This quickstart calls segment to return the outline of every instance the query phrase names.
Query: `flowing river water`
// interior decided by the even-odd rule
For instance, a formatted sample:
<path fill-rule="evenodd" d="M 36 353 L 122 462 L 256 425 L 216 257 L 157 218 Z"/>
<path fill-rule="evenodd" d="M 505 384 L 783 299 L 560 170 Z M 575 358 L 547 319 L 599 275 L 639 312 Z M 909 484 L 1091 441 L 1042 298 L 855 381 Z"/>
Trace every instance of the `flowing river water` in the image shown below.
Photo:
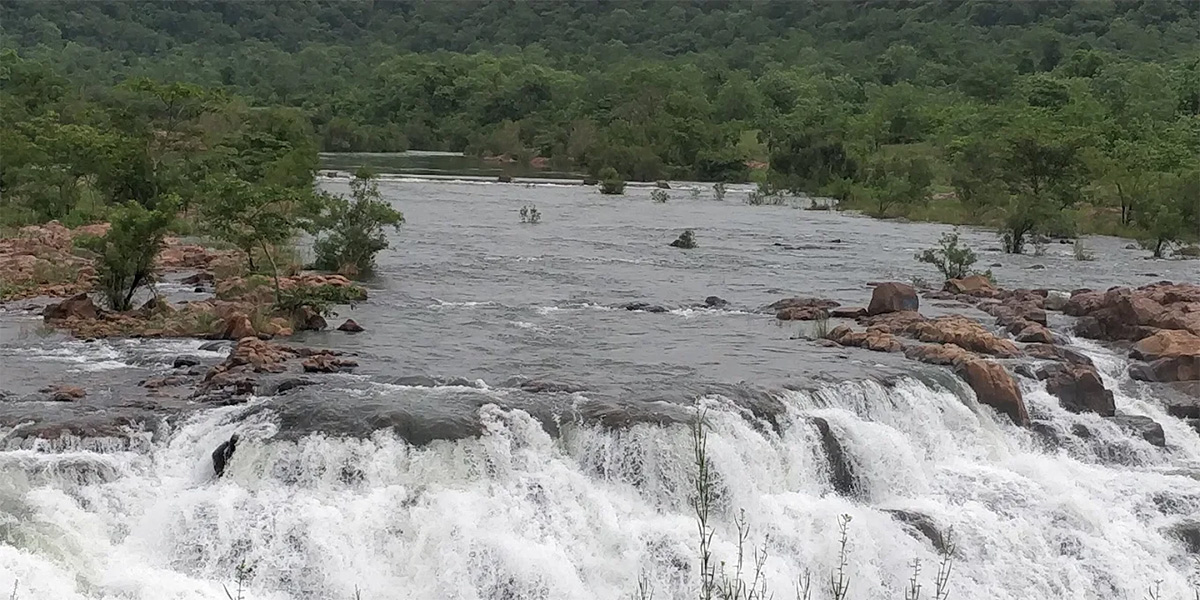
<path fill-rule="evenodd" d="M 865 305 L 873 281 L 937 276 L 912 258 L 948 227 L 880 221 L 832 212 L 742 204 L 746 189 L 732 189 L 723 203 L 678 184 L 666 204 L 651 203 L 647 186 L 610 198 L 580 185 L 389 178 L 380 187 L 408 220 L 383 253 L 366 302 L 340 312 L 365 326 L 364 333 L 306 332 L 294 342 L 358 353 L 359 369 L 283 395 L 220 408 L 151 398 L 136 381 L 170 370 L 173 357 L 187 353 L 210 365 L 224 355 L 188 340 L 82 342 L 42 331 L 37 315 L 15 309 L 0 314 L 0 389 L 17 398 L 53 381 L 84 385 L 89 398 L 76 403 L 0 402 L 0 595 L 25 599 L 217 600 L 235 594 L 240 570 L 244 599 L 507 599 L 609 599 L 633 597 L 640 579 L 652 583 L 655 599 L 696 598 L 698 531 L 690 503 L 695 469 L 689 421 L 701 406 L 709 423 L 708 453 L 715 480 L 713 556 L 732 565 L 738 548 L 734 517 L 742 510 L 750 530 L 745 547 L 766 549 L 763 577 L 774 598 L 794 598 L 796 579 L 811 573 L 821 600 L 838 561 L 838 516 L 848 514 L 848 600 L 902 599 L 914 558 L 922 562 L 923 597 L 932 597 L 939 549 L 909 523 L 911 514 L 953 540 L 950 598 L 969 600 L 1143 599 L 1155 584 L 1161 599 L 1191 599 L 1196 557 L 1172 531 L 1200 514 L 1200 434 L 1164 412 L 1151 389 L 1126 377 L 1123 354 L 1092 342 L 1072 340 L 1100 369 L 1121 413 L 1150 416 L 1164 427 L 1168 445 L 1158 448 L 1095 415 L 1068 413 L 1034 379 L 1019 380 L 1040 433 L 1016 427 L 984 406 L 949 371 L 888 354 L 821 346 L 805 338 L 813 324 L 781 324 L 757 309 L 783 297 L 803 295 Z M 1076 262 L 1069 245 L 1051 245 L 1044 256 L 1004 256 L 991 232 L 963 232 L 1005 287 L 1093 288 L 1196 279 L 1195 262 L 1146 260 L 1123 239 L 1089 238 L 1096 261 Z M 823 419 L 839 443 L 855 485 L 839 491 L 815 419 Z M 215 479 L 209 454 L 234 432 L 242 438 L 223 478 Z M 700 247 L 687 252 L 667 246 L 685 228 L 694 229 Z M 49 441 L 28 435 L 32 427 L 86 432 Z M 518 210 L 536 204 L 543 222 L 521 225 Z M 623 310 L 628 301 L 661 306 L 664 312 Z M 714 294 L 730 302 L 724 309 L 703 306 Z M 926 314 L 955 310 L 924 303 Z M 1086 438 L 1070 434 L 1080 424 L 1092 433 Z M 345 179 L 322 184 L 345 192 Z"/>

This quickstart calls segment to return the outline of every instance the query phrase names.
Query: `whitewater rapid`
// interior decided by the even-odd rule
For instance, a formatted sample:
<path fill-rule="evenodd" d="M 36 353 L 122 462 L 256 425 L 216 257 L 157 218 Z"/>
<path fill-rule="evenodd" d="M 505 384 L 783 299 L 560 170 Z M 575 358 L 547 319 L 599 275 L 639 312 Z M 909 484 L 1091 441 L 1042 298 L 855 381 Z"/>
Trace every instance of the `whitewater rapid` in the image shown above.
<path fill-rule="evenodd" d="M 14 589 L 19 600 L 216 600 L 236 590 L 239 564 L 247 567 L 242 597 L 253 600 L 334 599 L 367 599 L 607 599 L 632 597 L 640 578 L 653 582 L 654 598 L 697 598 L 697 529 L 689 502 L 694 468 L 689 427 L 642 424 L 619 430 L 564 421 L 556 437 L 524 411 L 481 407 L 482 436 L 415 447 L 382 430 L 364 439 L 309 435 L 293 442 L 275 438 L 278 424 L 251 404 L 203 410 L 133 446 L 99 441 L 48 448 L 9 445 L 0 455 L 0 590 Z M 775 598 L 794 598 L 795 581 L 807 572 L 822 587 L 837 561 L 837 516 L 849 514 L 849 599 L 901 599 L 915 558 L 923 563 L 924 598 L 931 596 L 939 555 L 930 541 L 887 511 L 923 513 L 954 542 L 951 598 L 976 600 L 1143 598 L 1157 581 L 1162 599 L 1190 599 L 1196 565 L 1170 528 L 1200 513 L 1200 435 L 1164 412 L 1124 375 L 1125 361 L 1094 345 L 1083 344 L 1116 394 L 1118 412 L 1150 416 L 1165 427 L 1168 448 L 1157 448 L 1097 416 L 1068 413 L 1033 380 L 1022 381 L 1030 413 L 1062 434 L 1063 447 L 1050 450 L 1035 432 L 1014 427 L 972 400 L 970 392 L 935 368 L 890 382 L 853 381 L 779 394 L 785 410 L 775 427 L 720 396 L 700 398 L 709 425 L 708 452 L 716 477 L 714 554 L 731 562 L 737 549 L 732 517 L 743 509 L 751 529 L 747 544 L 767 550 L 764 575 Z M 848 459 L 857 486 L 851 497 L 836 493 L 814 417 L 825 419 Z M 214 481 L 209 453 L 235 431 L 243 438 L 224 478 Z M 1093 432 L 1087 441 L 1068 435 L 1077 423 Z M 356 387 L 328 393 L 330 404 Z"/>

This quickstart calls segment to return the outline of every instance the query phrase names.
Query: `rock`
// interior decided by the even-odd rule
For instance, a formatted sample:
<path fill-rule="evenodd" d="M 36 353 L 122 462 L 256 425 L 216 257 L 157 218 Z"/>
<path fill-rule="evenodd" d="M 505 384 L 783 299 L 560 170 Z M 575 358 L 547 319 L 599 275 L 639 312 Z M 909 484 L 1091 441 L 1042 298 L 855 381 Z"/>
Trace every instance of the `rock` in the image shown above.
<path fill-rule="evenodd" d="M 212 284 L 214 281 L 214 274 L 203 271 L 187 277 L 180 281 L 181 285 L 196 286 L 203 284 Z"/>
<path fill-rule="evenodd" d="M 1060 447 L 1062 445 L 1062 441 L 1056 428 L 1049 422 L 1040 420 L 1031 421 L 1030 430 L 1039 437 L 1046 448 L 1053 449 Z"/>
<path fill-rule="evenodd" d="M 811 307 L 791 307 L 782 309 L 776 313 L 777 320 L 817 320 L 829 318 L 829 312 L 822 308 L 809 306 Z"/>
<path fill-rule="evenodd" d="M 1033 343 L 1050 344 L 1054 344 L 1054 337 L 1051 331 L 1046 327 L 1036 323 L 1029 322 L 1015 337 L 1016 341 Z"/>
<path fill-rule="evenodd" d="M 1200 381 L 1200 357 L 1192 356 L 1178 356 L 1159 359 L 1146 364 L 1135 364 L 1130 367 L 1129 374 L 1135 380 L 1155 382 L 1167 382 Z"/>
<path fill-rule="evenodd" d="M 1162 426 L 1149 417 L 1133 415 L 1116 415 L 1108 419 L 1127 431 L 1145 440 L 1151 444 L 1160 447 L 1166 447 L 1165 434 Z"/>
<path fill-rule="evenodd" d="M 175 375 L 177 376 L 159 377 L 150 378 L 140 382 L 140 385 L 148 389 L 156 389 L 168 386 L 177 386 L 187 382 L 186 377 Z"/>
<path fill-rule="evenodd" d="M 1131 357 L 1139 360 L 1152 361 L 1164 358 L 1186 356 L 1196 357 L 1200 361 L 1200 337 L 1187 331 L 1181 330 L 1161 330 L 1153 335 L 1142 339 L 1135 343 L 1130 353 Z"/>
<path fill-rule="evenodd" d="M 792 297 L 779 300 L 763 308 L 763 312 L 773 312 L 777 313 L 782 310 L 794 308 L 806 308 L 831 309 L 840 306 L 839 303 L 831 300 L 818 298 Z"/>
<path fill-rule="evenodd" d="M 1050 290 L 1047 295 L 1044 302 L 1044 308 L 1048 310 L 1062 311 L 1071 298 L 1069 293 L 1056 290 Z"/>
<path fill-rule="evenodd" d="M 717 296 L 707 296 L 704 301 L 705 306 L 712 308 L 726 308 L 730 303 L 726 300 Z"/>
<path fill-rule="evenodd" d="M 891 334 L 875 328 L 869 328 L 864 332 L 856 332 L 848 326 L 842 324 L 829 332 L 827 338 L 844 346 L 853 346 L 860 347 L 870 350 L 884 352 L 899 352 L 904 349 L 903 344 Z"/>
<path fill-rule="evenodd" d="M 329 326 L 323 316 L 312 307 L 306 305 L 296 308 L 293 312 L 291 320 L 296 330 L 303 331 L 320 331 L 325 329 Z"/>
<path fill-rule="evenodd" d="M 1089 367 L 1093 366 L 1093 361 L 1087 356 L 1079 352 L 1066 347 L 1056 345 L 1036 343 L 1032 343 L 1027 345 L 1023 348 L 1025 353 L 1030 356 L 1047 360 L 1063 361 L 1071 364 L 1087 366 Z"/>
<path fill-rule="evenodd" d="M 191 356 L 177 356 L 172 363 L 172 367 L 176 369 L 190 367 L 199 365 L 200 361 L 197 357 Z"/>
<path fill-rule="evenodd" d="M 838 439 L 831 429 L 826 419 L 814 416 L 811 421 L 819 433 L 824 453 L 828 462 L 831 483 L 835 491 L 842 496 L 853 496 L 858 488 L 854 465 L 849 459 Z"/>
<path fill-rule="evenodd" d="M 357 322 L 352 319 L 347 319 L 345 322 L 338 326 L 337 330 L 345 332 L 354 333 L 365 331 Z"/>
<path fill-rule="evenodd" d="M 667 190 L 671 189 L 670 184 L 666 181 L 660 180 L 655 182 L 655 187 L 659 189 L 667 189 Z"/>
<path fill-rule="evenodd" d="M 357 362 L 353 360 L 339 358 L 330 354 L 316 354 L 307 359 L 302 362 L 302 367 L 305 372 L 326 373 L 333 373 L 343 371 L 348 371 L 358 366 Z"/>
<path fill-rule="evenodd" d="M 1104 416 L 1115 416 L 1115 406 L 1113 393 L 1105 388 L 1099 375 L 1094 368 L 1077 366 L 1062 369 L 1048 378 L 1046 383 L 1047 391 L 1058 398 L 1061 406 L 1071 412 L 1080 413 L 1090 412 Z"/>
<path fill-rule="evenodd" d="M 894 282 L 885 282 L 874 288 L 867 311 L 868 315 L 876 315 L 895 312 L 919 310 L 919 299 L 914 288 L 906 284 Z"/>
<path fill-rule="evenodd" d="M 240 340 L 244 338 L 255 337 L 257 336 L 249 318 L 245 313 L 239 312 L 235 312 L 226 318 L 220 337 L 227 340 Z"/>
<path fill-rule="evenodd" d="M 923 342 L 946 344 L 951 343 L 970 351 L 1005 358 L 1020 356 L 1020 349 L 1012 342 L 994 335 L 976 321 L 960 315 L 951 315 L 934 319 L 924 319 L 911 322 L 904 326 L 901 331 Z"/>
<path fill-rule="evenodd" d="M 1168 533 L 1173 536 L 1184 542 L 1187 551 L 1192 554 L 1200 554 L 1200 520 L 1190 519 L 1176 524 L 1168 529 Z"/>
<path fill-rule="evenodd" d="M 593 178 L 583 178 L 581 184 L 587 186 L 593 186 L 600 184 L 599 179 Z"/>
<path fill-rule="evenodd" d="M 837 318 L 853 319 L 867 315 L 867 309 L 862 307 L 840 307 L 834 309 L 830 312 L 830 316 Z"/>
<path fill-rule="evenodd" d="M 906 357 L 926 363 L 940 365 L 955 365 L 967 360 L 975 358 L 974 354 L 954 344 L 919 344 L 907 346 L 904 350 Z"/>
<path fill-rule="evenodd" d="M 212 453 L 211 458 L 216 477 L 221 477 L 225 471 L 228 462 L 234 453 L 239 439 L 238 434 L 233 434 L 229 439 L 218 446 L 216 450 Z"/>
<path fill-rule="evenodd" d="M 982 275 L 973 275 L 960 279 L 951 279 L 946 281 L 943 290 L 949 292 L 959 294 L 965 293 L 968 294 L 981 291 L 991 291 L 995 289 L 991 281 L 986 277 Z"/>
<path fill-rule="evenodd" d="M 61 384 L 56 384 L 40 389 L 39 392 L 47 395 L 46 400 L 56 402 L 72 402 L 86 397 L 86 393 L 81 387 Z"/>
<path fill-rule="evenodd" d="M 944 535 L 929 516 L 912 511 L 893 509 L 884 509 L 884 511 L 903 524 L 909 529 L 920 534 L 930 541 L 936 552 L 943 555 L 949 549 Z"/>
<path fill-rule="evenodd" d="M 1030 421 L 1020 390 L 1012 376 L 1001 364 L 993 361 L 976 359 L 965 361 L 959 364 L 956 370 L 974 392 L 980 403 L 987 405 L 1006 415 L 1017 425 L 1027 426 Z"/>
<path fill-rule="evenodd" d="M 262 396 L 274 396 L 290 390 L 317 384 L 316 382 L 310 379 L 299 377 L 287 377 L 287 378 L 270 381 L 262 385 L 258 386 L 257 393 Z"/>
<path fill-rule="evenodd" d="M 632 302 L 619 306 L 627 311 L 637 311 L 653 313 L 664 313 L 668 312 L 668 309 L 659 305 L 654 305 L 644 302 Z"/>
<path fill-rule="evenodd" d="M 81 293 L 55 304 L 47 305 L 43 310 L 42 315 L 45 321 L 63 320 L 73 318 L 88 320 L 93 320 L 99 318 L 100 312 L 92 301 L 88 293 Z"/>
<path fill-rule="evenodd" d="M 1167 413 L 1172 416 L 1183 419 L 1200 419 L 1200 395 L 1178 394 L 1170 395 L 1165 398 Z"/>
<path fill-rule="evenodd" d="M 224 349 L 229 346 L 228 341 L 212 341 L 201 345 L 199 350 L 204 351 L 215 352 L 220 351 Z"/>
<path fill-rule="evenodd" d="M 1077 437 L 1083 439 L 1091 439 L 1093 435 L 1092 431 L 1085 425 L 1078 423 L 1071 425 L 1071 433 Z"/>
<path fill-rule="evenodd" d="M 497 178 L 497 182 L 504 183 L 512 183 L 514 179 L 510 176 L 506 175 L 502 175 Z"/>

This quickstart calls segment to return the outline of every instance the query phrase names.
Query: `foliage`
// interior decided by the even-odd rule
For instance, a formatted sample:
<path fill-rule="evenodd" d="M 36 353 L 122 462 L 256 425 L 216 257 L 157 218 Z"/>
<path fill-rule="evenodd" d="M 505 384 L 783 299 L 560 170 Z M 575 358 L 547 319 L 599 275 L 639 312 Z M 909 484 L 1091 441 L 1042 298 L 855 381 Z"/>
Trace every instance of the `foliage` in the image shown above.
<path fill-rule="evenodd" d="M 625 182 L 620 176 L 616 169 L 610 167 L 606 167 L 599 172 L 600 182 L 600 190 L 602 194 L 611 195 L 619 195 L 624 193 L 625 186 Z"/>
<path fill-rule="evenodd" d="M 534 206 L 523 206 L 520 211 L 520 219 L 521 223 L 538 224 L 541 220 L 541 212 Z"/>
<path fill-rule="evenodd" d="M 93 238 L 84 244 L 97 254 L 96 269 L 99 289 L 107 305 L 114 310 L 126 311 L 131 309 L 134 296 L 138 290 L 155 284 L 154 262 L 163 245 L 163 239 L 173 218 L 173 205 L 165 204 L 157 210 L 150 210 L 135 202 L 131 201 L 112 210 L 110 230 L 102 237 Z"/>
<path fill-rule="evenodd" d="M 718 182 L 713 185 L 714 200 L 719 201 L 723 201 L 725 197 L 726 191 L 726 185 L 722 182 Z"/>
<path fill-rule="evenodd" d="M 675 241 L 671 242 L 670 246 L 682 249 L 693 249 L 698 247 L 695 237 L 694 231 L 690 229 L 685 229 Z"/>
<path fill-rule="evenodd" d="M 355 276 L 368 274 L 373 270 L 375 254 L 389 247 L 384 228 L 390 226 L 397 230 L 404 221 L 403 215 L 383 200 L 373 175 L 366 171 L 359 171 L 350 182 L 351 196 L 327 195 L 322 204 L 323 213 L 316 220 L 319 233 L 314 245 L 316 257 L 315 268 Z"/>
<path fill-rule="evenodd" d="M 365 291 L 361 288 L 349 286 L 321 285 L 323 286 L 299 286 L 280 290 L 277 298 L 273 304 L 274 311 L 287 315 L 293 314 L 299 309 L 307 307 L 324 316 L 336 316 L 333 305 L 348 305 L 353 306 L 365 298 Z"/>
<path fill-rule="evenodd" d="M 874 206 L 876 216 L 885 216 L 890 208 L 897 205 L 909 205 L 922 203 L 928 200 L 932 181 L 932 172 L 928 161 L 921 157 L 907 158 L 893 157 L 888 159 L 878 158 L 866 167 L 862 189 Z"/>
<path fill-rule="evenodd" d="M 662 189 L 653 189 L 650 195 L 652 200 L 656 203 L 667 203 L 669 200 L 669 195 L 667 191 Z"/>
<path fill-rule="evenodd" d="M 959 245 L 960 238 L 958 232 L 944 233 L 939 240 L 937 247 L 928 249 L 916 254 L 914 258 L 920 262 L 933 265 L 942 275 L 944 279 L 961 279 L 972 274 L 971 268 L 977 260 L 975 253 L 968 247 Z"/>
<path fill-rule="evenodd" d="M 775 188 L 770 184 L 766 182 L 760 182 L 755 189 L 747 193 L 745 204 L 753 206 L 780 206 L 787 203 L 781 191 Z"/>
<path fill-rule="evenodd" d="M 1076 238 L 1073 248 L 1073 256 L 1076 261 L 1091 261 L 1095 259 L 1094 255 L 1086 246 L 1082 238 Z"/>
<path fill-rule="evenodd" d="M 1153 185 L 1157 201 L 1135 215 L 1135 220 L 1146 232 L 1145 240 L 1152 251 L 1154 258 L 1162 258 L 1169 247 L 1190 239 L 1194 241 L 1200 234 L 1200 169 L 1184 174 L 1159 174 Z"/>

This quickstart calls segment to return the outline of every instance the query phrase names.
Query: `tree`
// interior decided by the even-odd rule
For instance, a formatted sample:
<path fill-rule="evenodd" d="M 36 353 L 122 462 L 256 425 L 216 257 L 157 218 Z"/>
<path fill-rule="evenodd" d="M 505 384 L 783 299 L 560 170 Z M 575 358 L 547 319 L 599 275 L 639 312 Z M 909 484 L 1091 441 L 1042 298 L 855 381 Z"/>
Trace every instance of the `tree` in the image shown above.
<path fill-rule="evenodd" d="M 1047 224 L 1056 214 L 1074 205 L 1082 195 L 1082 189 L 1088 180 L 1088 172 L 1081 153 L 1082 143 L 1056 128 L 1036 121 L 1021 120 L 1007 132 L 1002 146 L 999 175 L 1008 189 L 1002 236 L 1006 253 L 1019 253 L 1023 251 L 1025 236 L 1036 231 L 1038 227 Z"/>
<path fill-rule="evenodd" d="M 334 271 L 351 276 L 365 275 L 373 271 L 375 255 L 389 246 L 384 230 L 387 225 L 397 230 L 404 221 L 403 215 L 382 199 L 376 180 L 369 171 L 360 170 L 350 182 L 351 198 L 340 195 L 326 195 L 324 199 L 324 213 L 317 221 L 320 232 L 314 246 L 317 268 L 328 271 Z"/>
<path fill-rule="evenodd" d="M 927 249 L 915 255 L 915 259 L 920 262 L 930 264 L 937 268 L 945 279 L 961 279 L 971 274 L 971 268 L 977 259 L 975 253 L 968 247 L 959 245 L 959 235 L 957 231 L 945 233 L 940 237 L 937 248 Z"/>
<path fill-rule="evenodd" d="M 610 167 L 606 167 L 599 172 L 600 182 L 600 190 L 602 194 L 611 195 L 619 195 L 624 193 L 625 182 L 620 176 L 616 169 Z"/>
<path fill-rule="evenodd" d="M 165 202 L 156 210 L 150 210 L 136 202 L 130 201 L 113 210 L 110 216 L 111 227 L 105 236 L 91 239 L 84 244 L 97 253 L 96 266 L 99 289 L 107 305 L 115 311 L 126 311 L 132 308 L 133 299 L 138 290 L 154 284 L 154 262 L 162 247 L 165 234 L 174 217 L 174 202 Z"/>
<path fill-rule="evenodd" d="M 1135 215 L 1136 222 L 1146 231 L 1146 244 L 1152 251 L 1154 258 L 1162 258 L 1169 247 L 1186 239 L 1195 239 L 1200 237 L 1200 169 L 1184 173 L 1158 173 L 1154 175 L 1150 197 L 1154 199 L 1141 211 Z"/>
<path fill-rule="evenodd" d="M 896 205 L 908 205 L 920 203 L 928 200 L 933 176 L 928 160 L 921 156 L 906 158 L 894 156 L 886 159 L 877 158 L 866 166 L 863 187 L 870 199 L 874 202 L 877 216 L 885 216 L 890 208 Z"/>

